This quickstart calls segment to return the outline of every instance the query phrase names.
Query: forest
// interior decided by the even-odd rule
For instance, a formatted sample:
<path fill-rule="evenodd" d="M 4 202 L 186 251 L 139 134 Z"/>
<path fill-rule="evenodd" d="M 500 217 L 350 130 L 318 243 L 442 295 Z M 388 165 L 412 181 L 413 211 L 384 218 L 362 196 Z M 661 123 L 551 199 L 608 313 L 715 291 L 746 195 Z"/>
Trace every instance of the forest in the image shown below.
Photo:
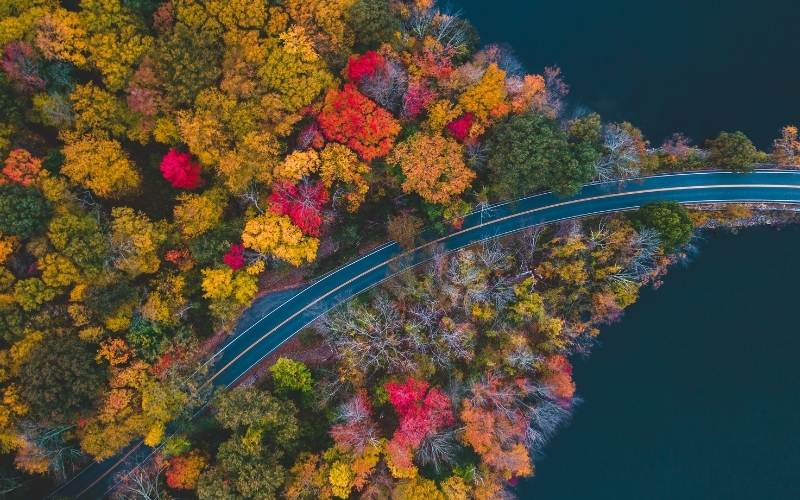
<path fill-rule="evenodd" d="M 112 457 L 137 438 L 159 451 L 152 459 L 115 476 L 113 498 L 363 498 L 432 499 L 501 498 L 512 495 L 515 480 L 535 474 L 534 459 L 576 404 L 570 356 L 589 353 L 601 325 L 619 319 L 644 285 L 656 284 L 708 216 L 669 202 L 647 205 L 634 213 L 545 227 L 446 254 L 332 311 L 297 337 L 296 348 L 270 361 L 259 379 L 226 392 L 204 385 L 204 363 L 256 297 L 308 281 L 391 239 L 413 249 L 424 227 L 443 233 L 459 226 L 460 217 L 483 206 L 544 190 L 570 196 L 588 182 L 622 180 L 658 172 L 721 168 L 744 173 L 759 165 L 800 166 L 798 128 L 785 126 L 768 152 L 759 151 L 742 132 L 725 132 L 699 146 L 680 134 L 652 146 L 632 123 L 605 123 L 598 114 L 574 109 L 567 101 L 569 89 L 558 67 L 527 74 L 508 46 L 482 45 L 470 22 L 428 0 L 0 0 L 0 454 L 0 492 L 23 499 L 65 480 L 88 463 Z M 713 215 L 724 221 L 745 218 L 747 207 Z"/>

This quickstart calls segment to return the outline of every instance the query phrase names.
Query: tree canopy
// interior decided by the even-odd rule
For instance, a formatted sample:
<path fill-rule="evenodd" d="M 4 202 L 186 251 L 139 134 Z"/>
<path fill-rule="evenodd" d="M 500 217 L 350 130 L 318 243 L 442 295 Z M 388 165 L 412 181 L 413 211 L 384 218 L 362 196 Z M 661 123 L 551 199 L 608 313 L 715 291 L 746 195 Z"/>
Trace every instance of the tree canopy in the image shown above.
<path fill-rule="evenodd" d="M 528 114 L 514 116 L 499 124 L 493 128 L 487 141 L 490 153 L 487 162 L 493 176 L 493 188 L 503 197 L 514 198 L 530 192 L 544 189 L 551 190 L 561 195 L 574 194 L 582 185 L 591 180 L 594 174 L 594 164 L 599 158 L 599 153 L 588 140 L 574 141 L 562 130 L 555 121 L 543 116 Z"/>

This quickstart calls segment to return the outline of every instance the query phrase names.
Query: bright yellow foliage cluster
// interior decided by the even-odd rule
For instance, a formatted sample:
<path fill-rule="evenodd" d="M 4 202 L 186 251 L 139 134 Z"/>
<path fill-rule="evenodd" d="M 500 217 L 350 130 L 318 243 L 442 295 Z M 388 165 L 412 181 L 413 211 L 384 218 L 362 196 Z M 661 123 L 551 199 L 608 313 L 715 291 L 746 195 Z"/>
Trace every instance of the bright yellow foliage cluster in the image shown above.
<path fill-rule="evenodd" d="M 302 231 L 292 223 L 289 217 L 268 212 L 248 221 L 241 236 L 244 246 L 262 254 L 270 254 L 293 265 L 298 266 L 305 262 L 310 262 L 315 259 L 319 243 L 318 239 L 303 235 Z"/>
<path fill-rule="evenodd" d="M 120 90 L 132 73 L 133 66 L 152 45 L 153 39 L 144 33 L 144 28 L 133 13 L 119 0 L 83 0 L 80 2 L 81 10 L 79 16 L 83 26 L 88 31 L 88 42 L 89 62 L 100 71 L 109 90 Z"/>
<path fill-rule="evenodd" d="M 74 182 L 89 189 L 99 196 L 106 198 L 117 198 L 132 194 L 138 189 L 140 182 L 140 175 L 121 147 L 120 143 L 114 140 L 101 138 L 93 135 L 85 135 L 65 145 L 63 149 L 65 160 L 60 171 Z"/>
<path fill-rule="evenodd" d="M 115 252 L 114 266 L 132 276 L 157 272 L 160 265 L 159 251 L 167 238 L 167 227 L 163 221 L 153 222 L 144 214 L 127 207 L 114 207 L 112 211 L 111 244 Z"/>
<path fill-rule="evenodd" d="M 202 284 L 203 296 L 211 301 L 210 309 L 218 319 L 224 321 L 234 316 L 241 307 L 250 303 L 258 291 L 257 276 L 249 274 L 243 271 L 234 271 L 227 267 L 202 269 Z"/>
<path fill-rule="evenodd" d="M 319 174 L 326 188 L 331 188 L 336 181 L 341 182 L 347 186 L 347 191 L 344 196 L 348 211 L 355 212 L 365 200 L 369 187 L 368 176 L 371 170 L 368 164 L 360 160 L 354 152 L 345 146 L 337 143 L 328 143 L 319 155 L 321 161 Z"/>
<path fill-rule="evenodd" d="M 493 62 L 487 68 L 483 76 L 477 83 L 467 89 L 459 98 L 459 103 L 465 111 L 472 112 L 480 123 L 485 124 L 494 119 L 501 117 L 509 112 L 509 107 L 505 101 L 507 96 L 505 81 L 506 73 Z"/>
<path fill-rule="evenodd" d="M 36 47 L 42 52 L 44 57 L 53 60 L 58 59 L 68 61 L 78 67 L 84 67 L 87 62 L 86 53 L 88 49 L 87 34 L 80 22 L 80 16 L 76 13 L 62 8 L 58 8 L 45 14 L 38 19 L 35 40 Z"/>
<path fill-rule="evenodd" d="M 289 181 L 296 182 L 309 175 L 318 171 L 321 163 L 319 154 L 315 150 L 311 149 L 303 151 L 299 150 L 293 152 L 286 156 L 282 162 L 275 167 L 274 174 L 276 178 Z"/>
<path fill-rule="evenodd" d="M 180 321 L 180 315 L 187 304 L 185 278 L 180 275 L 166 275 L 154 280 L 154 289 L 149 292 L 146 300 L 141 309 L 142 316 L 152 321 L 158 322 L 167 325 L 177 325 Z"/>
<path fill-rule="evenodd" d="M 227 203 L 227 195 L 223 189 L 210 189 L 201 194 L 181 193 L 177 198 L 178 203 L 174 208 L 174 219 L 182 234 L 187 238 L 193 238 L 204 233 L 216 225 L 221 219 Z"/>

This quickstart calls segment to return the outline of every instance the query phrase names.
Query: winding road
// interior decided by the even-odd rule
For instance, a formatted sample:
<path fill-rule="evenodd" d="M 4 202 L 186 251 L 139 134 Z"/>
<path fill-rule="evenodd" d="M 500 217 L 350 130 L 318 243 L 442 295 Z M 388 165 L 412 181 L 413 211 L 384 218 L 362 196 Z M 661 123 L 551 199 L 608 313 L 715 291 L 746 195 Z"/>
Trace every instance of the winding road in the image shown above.
<path fill-rule="evenodd" d="M 434 251 L 452 251 L 480 241 L 519 231 L 534 226 L 570 219 L 635 209 L 646 203 L 667 200 L 688 204 L 708 203 L 766 202 L 800 204 L 800 171 L 782 170 L 758 170 L 747 174 L 724 172 L 693 172 L 653 176 L 622 182 L 596 183 L 585 186 L 577 195 L 567 198 L 559 198 L 549 193 L 536 195 L 492 206 L 466 216 L 462 228 L 443 236 L 423 234 L 423 245 L 405 253 L 396 242 L 390 242 L 317 279 L 302 289 L 280 300 L 278 305 L 265 314 L 259 314 L 261 301 L 276 300 L 272 295 L 258 300 L 244 315 L 234 334 L 209 361 L 209 383 L 226 388 L 234 384 L 253 367 L 294 335 L 332 308 L 397 274 L 429 259 Z M 103 462 L 92 464 L 51 494 L 49 498 L 100 498 L 108 491 L 112 478 L 131 457 L 148 454 L 149 448 L 136 441 L 118 455 Z"/>

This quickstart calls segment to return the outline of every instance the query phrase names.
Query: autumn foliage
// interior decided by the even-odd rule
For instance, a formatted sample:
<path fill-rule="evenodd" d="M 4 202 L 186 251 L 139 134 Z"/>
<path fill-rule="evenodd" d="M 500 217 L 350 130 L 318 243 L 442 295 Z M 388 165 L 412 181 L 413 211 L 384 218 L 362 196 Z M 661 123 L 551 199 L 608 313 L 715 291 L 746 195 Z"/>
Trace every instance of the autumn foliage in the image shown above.
<path fill-rule="evenodd" d="M 368 98 L 359 92 L 355 85 L 347 83 L 341 90 L 330 89 L 325 98 L 322 111 L 317 118 L 327 140 L 339 142 L 345 144 L 358 153 L 360 157 L 366 161 L 385 156 L 392 148 L 395 136 L 400 132 L 400 126 L 390 113 L 378 106 Z"/>
<path fill-rule="evenodd" d="M 280 215 L 287 215 L 292 221 L 297 226 L 306 234 L 313 236 L 319 236 L 319 229 L 322 222 L 321 209 L 328 200 L 328 195 L 324 186 L 319 182 L 312 183 L 306 182 L 295 185 L 284 181 L 276 184 L 270 197 L 270 209 Z"/>
<path fill-rule="evenodd" d="M 402 187 L 404 192 L 419 194 L 423 199 L 432 203 L 448 203 L 453 197 L 467 190 L 476 174 L 464 164 L 462 146 L 453 140 L 442 136 L 417 133 L 395 147 L 388 160 L 399 164 L 405 177 Z"/>
<path fill-rule="evenodd" d="M 243 245 L 239 244 L 232 244 L 230 248 L 223 257 L 223 262 L 230 268 L 235 271 L 243 267 L 245 262 L 243 253 L 244 249 Z"/>
<path fill-rule="evenodd" d="M 474 121 L 474 113 L 468 112 L 447 124 L 446 129 L 456 139 L 463 143 L 467 138 L 469 136 L 470 130 Z"/>
<path fill-rule="evenodd" d="M 549 373 L 545 379 L 555 397 L 560 400 L 567 401 L 571 400 L 575 392 L 575 385 L 572 379 L 572 366 L 568 359 L 562 355 L 553 355 L 547 359 L 546 366 Z"/>
<path fill-rule="evenodd" d="M 347 77 L 350 81 L 358 83 L 366 77 L 372 76 L 377 72 L 382 70 L 385 66 L 386 62 L 383 56 L 374 51 L 369 51 L 361 55 L 354 54 L 350 56 L 346 70 Z"/>
<path fill-rule="evenodd" d="M 41 160 L 33 156 L 27 150 L 21 149 L 16 149 L 11 151 L 5 161 L 2 169 L 2 173 L 6 179 L 0 178 L 0 183 L 7 181 L 24 186 L 29 186 L 35 182 L 42 166 Z"/>
<path fill-rule="evenodd" d="M 198 451 L 193 451 L 186 455 L 175 457 L 170 459 L 168 468 L 165 474 L 166 482 L 169 487 L 175 489 L 193 490 L 196 486 L 200 474 L 207 463 L 206 458 Z"/>
<path fill-rule="evenodd" d="M 201 167 L 197 162 L 192 159 L 190 154 L 178 151 L 173 148 L 163 157 L 160 165 L 160 169 L 163 176 L 174 188 L 183 189 L 194 189 L 198 187 L 202 184 L 202 180 L 200 176 Z"/>
<path fill-rule="evenodd" d="M 58 482 L 90 458 L 100 460 L 116 455 L 134 440 L 164 451 L 156 459 L 115 478 L 111 498 L 308 498 L 501 499 L 508 483 L 533 473 L 532 457 L 569 415 L 575 392 L 569 355 L 588 346 L 598 324 L 618 318 L 648 280 L 656 279 L 670 261 L 670 220 L 633 215 L 565 224 L 559 231 L 531 231 L 452 252 L 431 241 L 418 267 L 327 313 L 321 302 L 285 325 L 308 325 L 261 380 L 250 388 L 212 392 L 206 359 L 266 287 L 305 282 L 376 247 L 375 255 L 415 248 L 434 234 L 460 229 L 494 211 L 494 203 L 538 189 L 568 194 L 601 173 L 601 165 L 622 162 L 629 173 L 706 167 L 710 159 L 755 151 L 739 136 L 714 143 L 712 155 L 682 138 L 652 149 L 633 125 L 603 123 L 597 114 L 570 120 L 562 115 L 567 88 L 555 67 L 527 75 L 509 52 L 495 45 L 479 50 L 470 23 L 437 7 L 435 0 L 79 0 L 0 0 L 0 452 L 24 474 L 44 474 Z M 798 128 L 786 127 L 774 144 L 771 161 L 800 165 Z M 681 211 L 680 241 L 692 235 L 693 221 Z M 327 296 L 333 299 L 368 278 L 356 276 Z M 3 468 L 2 485 L 10 493 L 18 475 Z M 406 266 L 405 254 L 380 272 Z M 188 418 L 207 405 L 214 409 L 201 419 Z"/>
<path fill-rule="evenodd" d="M 429 388 L 428 382 L 411 378 L 402 383 L 390 382 L 385 385 L 389 400 L 399 418 L 399 424 L 387 447 L 393 467 L 401 470 L 413 468 L 411 460 L 413 450 L 428 436 L 454 423 L 450 399 L 440 390 L 436 388 Z"/>

